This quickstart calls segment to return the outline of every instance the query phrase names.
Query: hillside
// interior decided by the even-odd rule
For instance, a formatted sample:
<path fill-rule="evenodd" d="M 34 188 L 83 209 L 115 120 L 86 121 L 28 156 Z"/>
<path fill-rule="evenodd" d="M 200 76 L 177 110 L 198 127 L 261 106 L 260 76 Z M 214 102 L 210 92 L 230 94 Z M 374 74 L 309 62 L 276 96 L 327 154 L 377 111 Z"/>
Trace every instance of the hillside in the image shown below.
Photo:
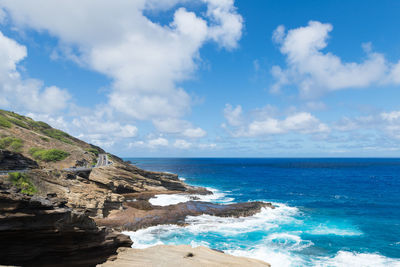
<path fill-rule="evenodd" d="M 98 153 L 106 153 L 101 148 L 87 143 L 72 136 L 60 130 L 53 128 L 45 122 L 37 121 L 10 111 L 0 110 L 0 148 L 14 152 L 20 153 L 24 156 L 38 162 L 39 166 L 47 168 L 51 168 L 60 169 L 75 166 L 82 166 L 96 164 Z M 54 149 L 46 154 L 43 150 L 48 151 Z"/>
<path fill-rule="evenodd" d="M 185 217 L 205 214 L 223 217 L 235 217 L 250 216 L 260 212 L 262 208 L 275 208 L 271 203 L 249 202 L 222 205 L 199 201 L 199 195 L 213 194 L 205 188 L 189 186 L 180 180 L 176 174 L 149 171 L 143 170 L 110 154 L 106 155 L 104 150 L 73 137 L 42 122 L 8 111 L 0 110 L 0 265 L 37 266 L 94 266 L 105 261 L 121 247 L 130 247 L 133 241 L 116 230 L 134 230 L 162 224 L 170 224 L 185 225 Z M 165 206 L 152 205 L 148 200 L 157 194 L 187 194 L 191 201 Z M 104 157 L 107 164 L 97 164 L 97 157 L 104 163 Z M 73 167 L 83 166 L 86 168 L 68 168 Z"/>
<path fill-rule="evenodd" d="M 53 128 L 47 124 L 9 111 L 0 110 L 0 265 L 60 266 L 93 266 L 106 260 L 110 255 L 115 254 L 118 247 L 132 245 L 130 239 L 107 227 L 98 227 L 96 220 L 107 217 L 112 211 L 121 211 L 127 208 L 126 204 L 129 194 L 150 194 L 178 192 L 185 193 L 195 192 L 208 193 L 205 189 L 188 186 L 178 179 L 178 175 L 172 174 L 146 171 L 138 168 L 108 153 L 108 159 L 113 163 L 94 168 L 99 154 L 106 153 L 103 149 L 73 137 L 67 133 Z M 67 169 L 74 166 L 83 166 L 87 168 Z M 56 259 L 62 259 L 62 263 L 58 263 Z"/>

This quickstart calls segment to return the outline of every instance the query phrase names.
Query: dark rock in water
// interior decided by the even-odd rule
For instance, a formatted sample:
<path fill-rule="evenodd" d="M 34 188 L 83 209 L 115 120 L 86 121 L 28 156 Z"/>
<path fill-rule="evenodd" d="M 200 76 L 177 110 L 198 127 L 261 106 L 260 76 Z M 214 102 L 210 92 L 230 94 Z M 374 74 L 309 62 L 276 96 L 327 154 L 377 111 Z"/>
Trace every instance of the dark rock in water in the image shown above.
<path fill-rule="evenodd" d="M 207 202 L 195 201 L 190 201 L 183 203 L 161 207 L 162 206 L 154 206 L 149 203 L 145 204 L 143 203 L 147 201 L 139 200 L 141 201 L 127 203 L 126 209 L 122 211 L 112 212 L 108 218 L 95 220 L 100 225 L 107 226 L 119 229 L 128 230 L 137 230 L 139 229 L 162 224 L 173 224 L 184 225 L 186 216 L 195 216 L 205 214 L 223 217 L 234 217 L 251 216 L 261 211 L 263 207 L 275 208 L 271 203 L 257 202 L 249 202 L 224 205 Z"/>
<path fill-rule="evenodd" d="M 17 170 L 34 169 L 39 168 L 37 162 L 33 160 L 26 157 L 19 153 L 15 153 L 7 150 L 0 150 L 0 171 L 3 170 Z"/>
<path fill-rule="evenodd" d="M 83 214 L 61 206 L 56 206 L 53 200 L 40 197 L 31 197 L 0 189 L 0 265 L 34 266 L 94 266 L 105 261 L 111 255 L 116 253 L 118 247 L 130 247 L 132 243 L 129 237 L 105 228 L 98 228 L 93 220 Z"/>

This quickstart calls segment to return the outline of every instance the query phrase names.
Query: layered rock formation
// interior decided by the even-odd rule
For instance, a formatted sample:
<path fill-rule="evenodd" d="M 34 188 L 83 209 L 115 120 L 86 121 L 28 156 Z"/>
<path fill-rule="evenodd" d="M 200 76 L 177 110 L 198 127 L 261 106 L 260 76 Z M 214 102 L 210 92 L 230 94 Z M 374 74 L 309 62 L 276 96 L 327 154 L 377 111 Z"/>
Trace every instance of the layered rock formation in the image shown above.
<path fill-rule="evenodd" d="M 118 247 L 129 247 L 132 243 L 128 237 L 106 228 L 98 228 L 93 220 L 83 214 L 66 207 L 63 202 L 53 199 L 38 197 L 31 197 L 2 189 L 0 191 L 0 264 L 24 266 L 93 266 L 104 261 L 111 255 L 115 254 Z"/>
<path fill-rule="evenodd" d="M 7 150 L 1 150 L 0 148 L 0 170 L 20 170 L 31 169 L 35 169 L 39 167 L 36 161 L 26 157 L 19 153 L 15 153 Z"/>
<path fill-rule="evenodd" d="M 111 210 L 122 210 L 125 199 L 123 193 L 140 192 L 166 193 L 175 190 L 174 192 L 183 192 L 205 194 L 212 193 L 203 188 L 198 188 L 187 185 L 178 179 L 178 175 L 165 173 L 146 171 L 138 168 L 127 163 L 119 163 L 117 162 L 111 165 L 92 169 L 92 171 L 84 172 L 73 172 L 53 170 L 32 170 L 27 173 L 35 186 L 38 190 L 38 195 L 45 197 L 49 195 L 57 197 L 66 201 L 66 205 L 84 213 L 92 217 L 100 218 L 107 217 Z"/>

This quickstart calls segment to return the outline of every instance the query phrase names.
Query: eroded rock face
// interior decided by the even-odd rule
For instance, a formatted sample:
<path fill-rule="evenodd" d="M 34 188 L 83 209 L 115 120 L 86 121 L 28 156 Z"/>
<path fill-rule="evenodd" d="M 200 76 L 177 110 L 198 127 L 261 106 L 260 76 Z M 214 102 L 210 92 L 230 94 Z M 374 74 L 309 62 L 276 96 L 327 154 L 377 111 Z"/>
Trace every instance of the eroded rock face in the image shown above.
<path fill-rule="evenodd" d="M 124 201 L 124 197 L 122 195 L 114 193 L 111 190 L 104 186 L 88 180 L 86 177 L 82 177 L 74 173 L 56 171 L 52 170 L 34 170 L 28 173 L 28 174 L 38 190 L 38 194 L 44 197 L 48 195 L 55 196 L 60 199 L 64 199 L 67 206 L 92 217 L 104 217 L 108 215 L 111 210 L 115 210 L 122 209 L 122 205 Z"/>
<path fill-rule="evenodd" d="M 39 167 L 36 161 L 33 160 L 26 157 L 19 153 L 15 153 L 7 150 L 0 150 L 0 170 L 20 170 L 31 169 L 35 169 Z"/>
<path fill-rule="evenodd" d="M 132 243 L 128 237 L 105 228 L 98 228 L 93 220 L 87 216 L 64 206 L 61 200 L 39 197 L 32 197 L 8 191 L 3 188 L 0 192 L 0 264 L 4 265 L 41 266 L 93 266 L 104 261 L 111 255 L 115 254 L 118 247 L 130 247 Z"/>
<path fill-rule="evenodd" d="M 133 193 L 147 191 L 159 191 L 166 190 L 187 191 L 190 187 L 179 180 L 176 174 L 146 171 L 126 163 L 115 163 L 115 164 L 98 168 L 94 168 L 90 174 L 89 180 L 104 185 L 115 193 L 123 194 L 128 193 Z"/>
<path fill-rule="evenodd" d="M 184 225 L 186 216 L 195 216 L 204 214 L 222 217 L 236 217 L 251 216 L 261 211 L 263 207 L 274 208 L 274 207 L 271 203 L 257 202 L 249 202 L 224 205 L 207 202 L 195 201 L 190 201 L 183 203 L 161 207 L 162 206 L 154 206 L 144 200 L 140 200 L 135 202 L 127 202 L 124 210 L 111 213 L 108 218 L 95 220 L 98 224 L 123 230 L 128 230 L 135 231 L 139 229 L 162 224 L 173 224 Z"/>
<path fill-rule="evenodd" d="M 32 170 L 28 174 L 38 190 L 38 194 L 44 197 L 48 195 L 52 195 L 65 200 L 68 206 L 84 213 L 92 217 L 100 218 L 107 217 L 111 210 L 122 210 L 125 199 L 123 194 L 128 193 L 133 194 L 137 192 L 155 192 L 159 194 L 165 192 L 176 190 L 173 192 L 195 192 L 199 194 L 205 194 L 212 193 L 203 188 L 198 188 L 189 186 L 180 181 L 177 175 L 165 173 L 145 171 L 126 163 L 117 163 L 108 166 L 95 168 L 88 172 L 83 173 L 52 170 Z"/>

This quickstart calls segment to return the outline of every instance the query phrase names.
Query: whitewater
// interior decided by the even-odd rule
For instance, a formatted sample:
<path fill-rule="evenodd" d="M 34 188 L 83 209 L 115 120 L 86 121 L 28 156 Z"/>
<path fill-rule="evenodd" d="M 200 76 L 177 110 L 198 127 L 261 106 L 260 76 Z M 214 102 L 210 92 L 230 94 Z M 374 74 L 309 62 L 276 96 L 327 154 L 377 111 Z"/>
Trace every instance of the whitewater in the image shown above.
<path fill-rule="evenodd" d="M 271 201 L 276 209 L 264 208 L 259 213 L 249 217 L 233 218 L 224 218 L 207 215 L 186 217 L 187 226 L 163 225 L 152 227 L 134 232 L 125 232 L 134 241 L 133 248 L 144 248 L 159 244 L 188 244 L 194 247 L 199 246 L 205 246 L 223 251 L 229 254 L 259 259 L 267 262 L 274 266 L 400 266 L 400 261 L 399 257 L 400 243 L 389 240 L 375 240 L 381 236 L 374 237 L 369 224 L 371 214 L 353 214 L 347 217 L 345 212 L 349 205 L 354 209 L 356 203 L 350 204 L 349 200 L 354 201 L 355 197 L 346 191 L 331 189 L 329 200 L 340 206 L 324 203 L 323 199 L 317 194 L 306 192 L 302 193 L 292 189 L 282 195 L 293 196 L 297 200 L 276 202 L 277 196 L 264 195 L 264 189 L 273 186 L 264 179 L 255 186 L 250 186 L 250 182 L 260 181 L 261 177 L 244 179 L 243 172 L 248 174 L 252 162 L 244 162 L 241 167 L 248 171 L 232 174 L 232 169 L 226 166 L 237 166 L 237 162 L 212 162 L 207 162 L 218 166 L 208 167 L 212 174 L 200 177 L 206 170 L 196 174 L 196 170 L 203 169 L 204 162 L 197 163 L 197 167 L 195 159 L 189 162 L 182 160 L 181 167 L 164 159 L 146 165 L 146 159 L 141 167 L 151 167 L 155 170 L 180 171 L 184 173 L 186 181 L 190 184 L 208 186 L 214 195 L 158 195 L 149 200 L 151 204 L 164 206 L 188 201 L 194 199 L 222 204 L 249 201 Z M 221 165 L 226 172 L 225 178 L 220 178 L 211 182 L 217 173 L 219 177 Z M 256 174 L 262 169 L 272 168 L 270 164 L 260 166 L 257 163 Z M 239 177 L 242 184 L 248 186 L 233 186 Z M 386 244 L 388 250 L 379 246 L 386 241 L 391 244 Z M 342 164 L 335 164 L 329 167 L 341 168 Z M 313 196 L 312 200 L 299 200 L 303 198 L 310 198 L 309 194 Z M 319 168 L 316 174 L 320 175 L 323 168 Z M 303 163 L 299 167 L 304 172 Z M 387 223 L 388 218 L 380 218 Z M 385 190 L 389 197 L 391 192 Z M 373 221 L 380 220 L 374 216 Z M 400 237 L 392 236 L 394 240 Z M 353 165 L 345 163 L 347 167 Z M 332 169 L 328 171 L 332 176 Z M 379 210 L 382 216 L 383 209 Z M 390 228 L 382 231 L 391 231 Z M 393 235 L 399 230 L 395 229 Z M 214 188 L 220 184 L 220 188 Z M 373 196 L 373 192 L 368 193 Z"/>

